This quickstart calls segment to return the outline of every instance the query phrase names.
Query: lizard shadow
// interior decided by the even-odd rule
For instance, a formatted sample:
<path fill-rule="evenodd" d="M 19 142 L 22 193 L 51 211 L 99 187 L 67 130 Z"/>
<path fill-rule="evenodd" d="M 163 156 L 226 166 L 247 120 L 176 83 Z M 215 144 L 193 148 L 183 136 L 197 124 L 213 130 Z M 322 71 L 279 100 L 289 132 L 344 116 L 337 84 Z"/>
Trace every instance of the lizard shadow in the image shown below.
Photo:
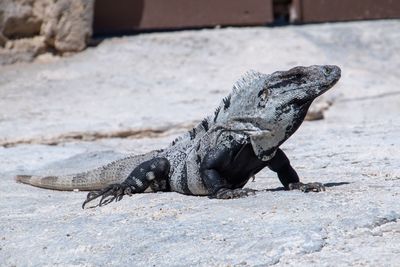
<path fill-rule="evenodd" d="M 332 187 L 346 185 L 351 183 L 349 182 L 332 182 L 330 183 L 326 183 L 324 184 L 325 188 L 329 188 Z M 258 190 L 261 192 L 270 192 L 281 191 L 285 191 L 284 187 L 279 187 L 277 188 L 270 189 L 266 189 Z"/>

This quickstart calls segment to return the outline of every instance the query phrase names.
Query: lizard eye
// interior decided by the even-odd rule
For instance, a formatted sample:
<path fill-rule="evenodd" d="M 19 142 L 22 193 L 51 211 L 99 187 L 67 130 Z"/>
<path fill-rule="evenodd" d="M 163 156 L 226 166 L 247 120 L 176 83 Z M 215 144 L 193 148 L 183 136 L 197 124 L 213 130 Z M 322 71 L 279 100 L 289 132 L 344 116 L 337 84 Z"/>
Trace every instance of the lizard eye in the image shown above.
<path fill-rule="evenodd" d="M 329 68 L 324 67 L 323 70 L 323 72 L 325 76 L 329 76 L 331 74 L 332 70 Z"/>

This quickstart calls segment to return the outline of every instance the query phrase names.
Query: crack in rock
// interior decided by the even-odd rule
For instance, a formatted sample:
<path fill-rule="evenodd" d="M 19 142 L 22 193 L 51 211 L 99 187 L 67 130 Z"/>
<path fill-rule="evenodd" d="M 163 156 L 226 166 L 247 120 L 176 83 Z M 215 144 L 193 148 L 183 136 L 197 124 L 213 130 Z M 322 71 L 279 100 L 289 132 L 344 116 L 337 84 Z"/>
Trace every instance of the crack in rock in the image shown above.
<path fill-rule="evenodd" d="M 353 98 L 346 98 L 341 100 L 341 102 L 350 102 L 361 101 L 375 99 L 383 98 L 393 96 L 400 95 L 400 91 L 393 91 L 389 92 L 385 92 L 385 93 L 368 96 L 357 97 Z"/>
<path fill-rule="evenodd" d="M 47 137 L 37 137 L 20 139 L 12 140 L 8 140 L 0 141 L 0 146 L 7 148 L 12 147 L 23 144 L 32 144 L 55 145 L 62 143 L 76 141 L 94 141 L 102 139 L 123 138 L 133 138 L 137 139 L 144 138 L 156 138 L 170 135 L 176 133 L 191 129 L 195 124 L 193 123 L 189 123 L 185 124 L 180 124 L 157 128 L 135 129 L 131 129 L 119 130 L 107 132 L 96 131 L 90 132 L 73 132 Z"/>
<path fill-rule="evenodd" d="M 400 215 L 393 213 L 394 214 L 390 214 L 390 216 L 384 217 L 379 218 L 376 220 L 371 224 L 366 226 L 368 228 L 372 230 L 374 230 L 374 229 L 382 226 L 389 223 L 396 222 L 400 219 Z"/>
<path fill-rule="evenodd" d="M 61 134 L 54 136 L 43 136 L 28 138 L 23 138 L 11 140 L 0 140 L 0 147 L 6 147 L 4 148 L 12 147 L 23 144 L 57 145 L 61 143 L 76 141 L 94 141 L 102 139 L 123 138 L 133 138 L 137 139 L 144 138 L 156 138 L 161 137 L 191 129 L 201 121 L 191 121 L 193 122 L 177 124 L 156 128 L 132 129 L 119 130 L 107 132 L 103 131 L 83 132 L 72 132 Z M 320 120 L 324 118 L 323 114 L 333 103 L 333 101 L 319 101 L 310 108 L 305 119 L 307 121 Z"/>

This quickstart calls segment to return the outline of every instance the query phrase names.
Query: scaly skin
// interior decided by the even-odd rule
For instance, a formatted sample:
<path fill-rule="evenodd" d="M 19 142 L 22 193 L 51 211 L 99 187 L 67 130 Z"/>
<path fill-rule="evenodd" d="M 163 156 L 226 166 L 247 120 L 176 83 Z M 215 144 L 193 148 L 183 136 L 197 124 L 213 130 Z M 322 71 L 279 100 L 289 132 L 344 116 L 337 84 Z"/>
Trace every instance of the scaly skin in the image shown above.
<path fill-rule="evenodd" d="M 212 116 L 208 116 L 192 130 L 173 141 L 171 145 L 165 149 L 122 159 L 88 172 L 62 177 L 39 177 L 23 175 L 17 176 L 16 181 L 40 187 L 59 190 L 98 190 L 89 193 L 83 206 L 100 197 L 98 205 L 102 206 L 111 202 L 121 200 L 123 196 L 146 191 L 172 191 L 190 195 L 204 195 L 214 198 L 226 199 L 247 196 L 255 191 L 242 188 L 251 177 L 266 167 L 276 172 L 285 189 L 290 190 L 298 189 L 305 192 L 325 190 L 323 185 L 319 183 L 302 184 L 284 152 L 278 147 L 296 131 L 303 121 L 313 100 L 328 90 L 340 79 L 341 71 L 337 66 L 322 66 L 296 67 L 287 71 L 280 71 L 267 75 L 253 71 L 246 74 L 235 84 L 231 94 L 225 97 Z"/>

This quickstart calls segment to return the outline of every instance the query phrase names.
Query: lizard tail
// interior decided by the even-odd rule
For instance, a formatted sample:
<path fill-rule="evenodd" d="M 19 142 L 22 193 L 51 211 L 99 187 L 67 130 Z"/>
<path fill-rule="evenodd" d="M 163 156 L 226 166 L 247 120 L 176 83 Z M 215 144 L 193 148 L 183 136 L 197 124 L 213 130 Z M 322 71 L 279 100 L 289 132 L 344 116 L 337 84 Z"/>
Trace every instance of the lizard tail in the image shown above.
<path fill-rule="evenodd" d="M 18 175 L 14 178 L 17 182 L 30 185 L 41 188 L 48 189 L 64 191 L 70 191 L 77 190 L 82 191 L 99 190 L 104 188 L 113 181 L 106 182 L 102 182 L 98 181 L 94 182 L 93 181 L 89 183 L 84 180 L 79 180 L 79 175 L 73 176 L 75 175 L 59 176 L 42 176 L 22 175 Z"/>
<path fill-rule="evenodd" d="M 84 191 L 101 190 L 111 184 L 123 182 L 138 165 L 144 161 L 154 158 L 160 151 L 153 151 L 146 154 L 126 157 L 122 159 L 117 160 L 106 165 L 89 171 L 76 174 L 57 176 L 46 176 L 24 175 L 17 175 L 14 179 L 18 182 L 42 188 L 65 191 L 71 191 L 75 190 Z"/>

